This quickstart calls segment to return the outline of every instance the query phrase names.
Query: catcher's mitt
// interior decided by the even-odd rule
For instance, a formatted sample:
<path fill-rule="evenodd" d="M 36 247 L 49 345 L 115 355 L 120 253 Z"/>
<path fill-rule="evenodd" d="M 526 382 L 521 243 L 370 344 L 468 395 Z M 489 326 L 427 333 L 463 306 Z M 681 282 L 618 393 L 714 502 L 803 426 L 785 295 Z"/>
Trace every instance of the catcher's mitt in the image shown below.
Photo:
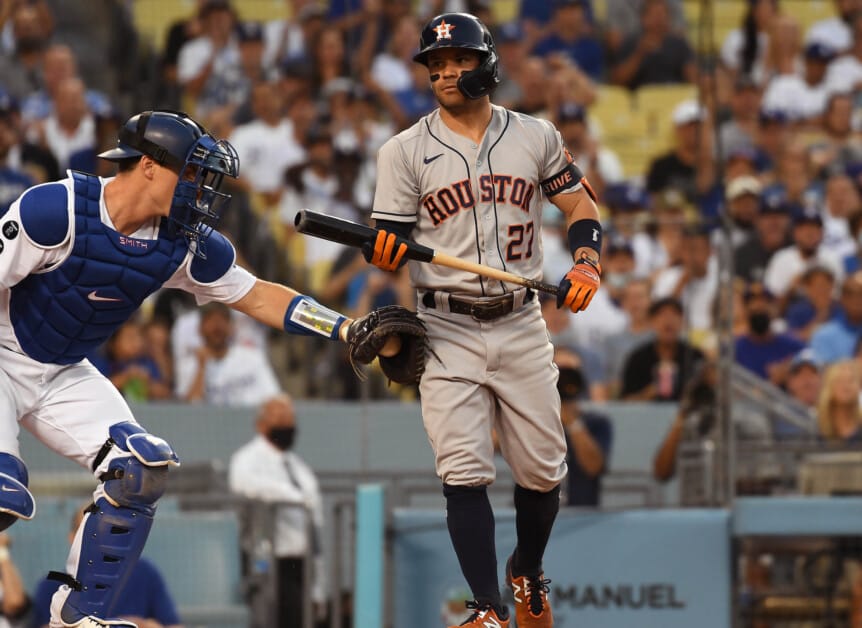
<path fill-rule="evenodd" d="M 415 313 L 401 306 L 392 305 L 379 308 L 351 322 L 346 335 L 350 359 L 355 368 L 357 362 L 367 364 L 373 361 L 378 356 L 389 335 L 398 335 L 401 340 L 401 348 L 395 356 L 387 357 L 379 356 L 380 368 L 389 379 L 398 383 L 409 384 L 417 383 L 424 371 L 426 355 L 429 350 L 425 325 Z"/>

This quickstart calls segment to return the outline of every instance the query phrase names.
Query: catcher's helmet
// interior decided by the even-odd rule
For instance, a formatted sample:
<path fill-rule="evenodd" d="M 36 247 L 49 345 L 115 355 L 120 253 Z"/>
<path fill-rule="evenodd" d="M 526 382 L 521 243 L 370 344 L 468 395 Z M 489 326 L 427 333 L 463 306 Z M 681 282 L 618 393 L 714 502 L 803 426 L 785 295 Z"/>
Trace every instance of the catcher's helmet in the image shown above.
<path fill-rule="evenodd" d="M 477 99 L 489 94 L 499 83 L 498 58 L 492 37 L 487 27 L 473 15 L 465 13 L 447 13 L 434 17 L 423 29 L 420 36 L 420 49 L 413 60 L 428 66 L 427 56 L 433 50 L 443 48 L 461 48 L 475 50 L 480 53 L 480 64 L 476 69 L 463 73 L 458 81 L 458 89 L 468 98 Z"/>
<path fill-rule="evenodd" d="M 130 118 L 119 131 L 117 147 L 99 154 L 102 158 L 112 161 L 121 161 L 146 155 L 163 165 L 175 170 L 180 174 L 168 219 L 189 241 L 191 250 L 200 257 L 205 257 L 204 242 L 219 220 L 221 211 L 232 196 L 218 191 L 224 176 L 237 177 L 239 166 L 237 154 L 229 142 L 215 139 L 200 125 L 184 113 L 168 111 L 146 111 Z"/>

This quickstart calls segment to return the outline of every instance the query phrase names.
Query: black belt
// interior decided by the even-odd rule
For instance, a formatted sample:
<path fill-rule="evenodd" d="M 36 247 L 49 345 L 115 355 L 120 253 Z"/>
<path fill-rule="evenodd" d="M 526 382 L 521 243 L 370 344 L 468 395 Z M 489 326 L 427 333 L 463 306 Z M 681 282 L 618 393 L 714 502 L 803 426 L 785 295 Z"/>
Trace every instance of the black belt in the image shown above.
<path fill-rule="evenodd" d="M 472 300 L 461 299 L 453 295 L 448 295 L 449 312 L 468 315 L 478 321 L 491 321 L 511 313 L 514 308 L 514 293 L 508 293 L 503 295 Z M 435 291 L 426 291 L 422 297 L 422 304 L 431 309 L 435 309 L 437 305 L 435 299 Z M 530 302 L 534 296 L 533 290 L 527 288 L 523 300 L 523 304 Z"/>

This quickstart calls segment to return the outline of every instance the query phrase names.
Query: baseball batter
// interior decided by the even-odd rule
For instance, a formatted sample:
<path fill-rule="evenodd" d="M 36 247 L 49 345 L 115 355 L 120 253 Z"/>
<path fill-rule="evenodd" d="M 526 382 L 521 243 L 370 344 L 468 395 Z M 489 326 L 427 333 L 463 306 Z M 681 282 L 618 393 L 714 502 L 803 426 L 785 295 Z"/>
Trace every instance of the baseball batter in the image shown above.
<path fill-rule="evenodd" d="M 423 419 L 443 484 L 449 532 L 463 572 L 475 598 L 466 605 L 473 612 L 461 626 L 504 627 L 510 619 L 498 588 L 493 514 L 485 489 L 495 478 L 491 430 L 497 428 L 501 449 L 514 474 L 517 544 L 507 563 L 507 579 L 513 591 L 518 628 L 553 626 L 541 560 L 559 507 L 559 484 L 566 472 L 564 437 L 553 352 L 537 299 L 531 291 L 437 265 L 410 262 L 409 272 L 418 293 L 419 315 L 426 322 L 431 346 L 440 359 L 429 360 L 420 384 Z M 480 21 L 470 14 L 450 13 L 434 17 L 421 32 L 420 51 L 413 59 L 427 66 L 439 108 L 387 142 L 379 151 L 377 188 L 372 215 L 381 231 L 373 247 L 365 248 L 366 259 L 389 271 L 402 266 L 406 239 L 470 260 L 536 279 L 542 279 L 541 207 L 546 197 L 565 214 L 574 266 L 561 281 L 558 304 L 576 312 L 586 308 L 599 285 L 599 255 L 602 233 L 592 191 L 550 123 L 492 105 L 488 94 L 498 82 L 497 56 L 490 33 Z"/>
<path fill-rule="evenodd" d="M 262 281 L 235 264 L 234 247 L 213 228 L 230 196 L 218 190 L 224 176 L 238 176 L 238 159 L 230 143 L 217 140 L 185 114 L 155 111 L 134 115 L 120 130 L 118 146 L 100 156 L 119 163 L 119 174 L 109 180 L 73 171 L 63 180 L 28 188 L 0 218 L 0 530 L 35 514 L 35 502 L 28 488 L 28 471 L 20 457 L 18 443 L 19 421 L 52 450 L 92 470 L 100 483 L 73 542 L 64 573 L 51 573 L 64 584 L 52 598 L 51 627 L 135 626 L 129 622 L 110 618 L 117 598 L 147 539 L 159 497 L 165 490 L 168 468 L 180 463 L 170 444 L 141 428 L 115 387 L 85 357 L 115 331 L 151 293 L 164 285 L 192 292 L 200 303 L 220 300 L 260 321 L 292 333 L 316 334 L 356 344 L 357 329 L 373 328 L 377 313 L 351 321 L 285 286 Z M 375 339 L 374 350 L 393 352 L 385 336 Z"/>

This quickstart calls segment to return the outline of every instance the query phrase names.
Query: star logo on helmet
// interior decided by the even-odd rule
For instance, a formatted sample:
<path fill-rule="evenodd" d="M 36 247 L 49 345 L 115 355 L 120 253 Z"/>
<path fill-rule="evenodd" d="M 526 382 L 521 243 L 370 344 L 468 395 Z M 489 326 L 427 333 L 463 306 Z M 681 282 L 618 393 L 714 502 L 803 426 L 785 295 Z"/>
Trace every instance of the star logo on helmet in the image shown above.
<path fill-rule="evenodd" d="M 455 29 L 455 25 L 445 23 L 445 20 L 441 20 L 440 24 L 433 29 L 436 31 L 438 41 L 441 39 L 452 39 L 451 31 Z"/>

